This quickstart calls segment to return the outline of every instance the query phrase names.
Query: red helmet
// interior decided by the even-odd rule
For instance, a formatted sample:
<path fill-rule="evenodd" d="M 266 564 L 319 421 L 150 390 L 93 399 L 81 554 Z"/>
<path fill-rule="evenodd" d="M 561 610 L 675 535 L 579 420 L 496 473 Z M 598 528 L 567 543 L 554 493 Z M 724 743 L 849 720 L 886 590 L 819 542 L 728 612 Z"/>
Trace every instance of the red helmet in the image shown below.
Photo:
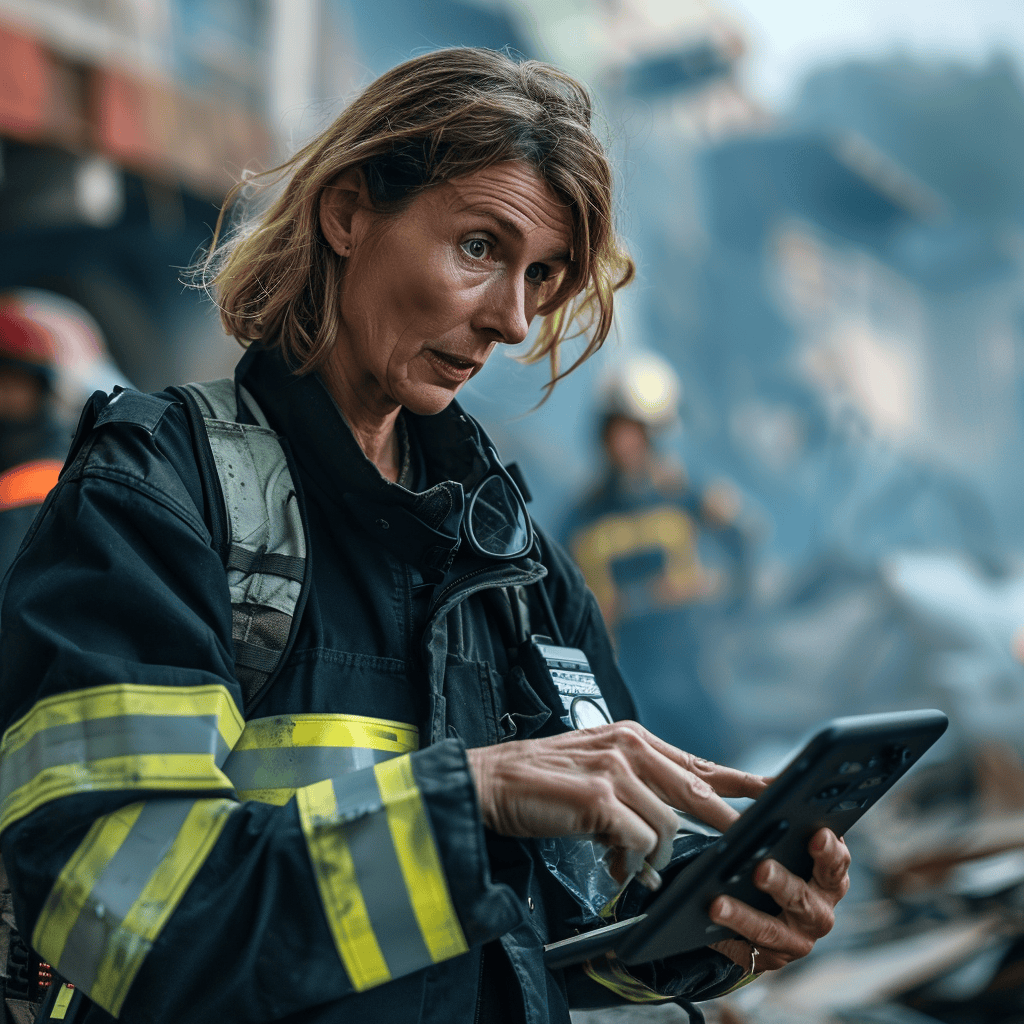
<path fill-rule="evenodd" d="M 50 291 L 27 287 L 0 291 L 0 365 L 16 366 L 38 376 L 49 390 L 56 412 L 73 425 L 85 399 L 96 389 L 109 390 L 116 384 L 130 386 L 110 358 L 100 326 L 88 311 L 68 297 Z"/>
<path fill-rule="evenodd" d="M 16 292 L 0 293 L 0 364 L 12 365 L 28 371 L 39 377 L 48 385 L 52 384 L 55 375 L 56 351 L 51 330 L 32 314 L 30 307 Z"/>

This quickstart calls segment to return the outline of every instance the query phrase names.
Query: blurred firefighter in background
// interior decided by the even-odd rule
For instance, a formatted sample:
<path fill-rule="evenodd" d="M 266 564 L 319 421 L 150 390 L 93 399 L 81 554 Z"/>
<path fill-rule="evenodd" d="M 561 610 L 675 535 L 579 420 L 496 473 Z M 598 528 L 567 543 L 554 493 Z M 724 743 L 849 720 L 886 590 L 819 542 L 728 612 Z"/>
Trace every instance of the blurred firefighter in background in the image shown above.
<path fill-rule="evenodd" d="M 5 573 L 12 561 L 37 509 L 56 482 L 70 438 L 57 417 L 53 398 L 56 373 L 56 360 L 52 334 L 33 314 L 32 304 L 17 292 L 0 293 L 0 574 Z"/>
<path fill-rule="evenodd" d="M 733 754 L 728 722 L 703 680 L 698 612 L 709 602 L 737 598 L 747 586 L 749 544 L 739 525 L 740 500 L 734 486 L 720 480 L 703 489 L 692 486 L 682 463 L 657 451 L 654 439 L 678 422 L 682 388 L 673 367 L 655 353 L 636 353 L 612 370 L 605 383 L 601 408 L 600 439 L 605 463 L 601 478 L 570 514 L 565 533 L 567 544 L 597 598 L 609 629 L 615 638 L 620 666 L 634 693 L 642 720 L 671 743 L 718 762 Z M 728 568 L 707 565 L 699 543 L 702 532 L 714 538 Z"/>
<path fill-rule="evenodd" d="M 0 578 L 7 571 L 39 506 L 56 482 L 82 407 L 92 391 L 130 385 L 111 360 L 99 324 L 81 305 L 62 295 L 41 289 L 19 288 L 0 292 Z"/>

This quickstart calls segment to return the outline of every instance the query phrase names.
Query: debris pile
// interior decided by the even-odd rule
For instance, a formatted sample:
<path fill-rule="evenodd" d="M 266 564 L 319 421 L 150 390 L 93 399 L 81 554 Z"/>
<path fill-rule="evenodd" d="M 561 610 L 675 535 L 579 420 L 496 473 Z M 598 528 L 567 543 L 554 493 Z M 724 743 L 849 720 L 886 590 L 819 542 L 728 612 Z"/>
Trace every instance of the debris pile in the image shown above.
<path fill-rule="evenodd" d="M 858 824 L 848 839 L 855 859 L 850 896 L 842 904 L 835 931 L 805 960 L 704 1008 L 710 1024 L 1022 1024 L 1024 1020 L 1024 766 L 1014 748 L 989 743 L 944 764 L 920 767 Z"/>

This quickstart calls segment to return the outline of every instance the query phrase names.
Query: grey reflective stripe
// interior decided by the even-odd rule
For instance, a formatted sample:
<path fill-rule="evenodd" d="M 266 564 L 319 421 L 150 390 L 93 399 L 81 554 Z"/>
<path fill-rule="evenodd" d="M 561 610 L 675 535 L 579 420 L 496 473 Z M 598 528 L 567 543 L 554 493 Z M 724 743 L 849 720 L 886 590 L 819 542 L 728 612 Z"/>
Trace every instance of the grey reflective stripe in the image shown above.
<path fill-rule="evenodd" d="M 237 423 L 235 383 L 229 379 L 199 384 L 187 384 L 186 388 L 208 412 L 204 413 L 208 435 L 223 493 L 231 544 L 254 557 L 266 554 L 304 561 L 306 556 L 304 529 L 287 460 L 276 433 L 266 426 Z M 299 580 L 282 578 L 268 571 L 249 574 L 243 569 L 230 569 L 229 576 L 233 604 L 258 604 L 292 614 L 298 597 Z M 249 395 L 246 402 L 257 419 L 263 416 Z M 295 562 L 288 562 L 290 577 L 295 575 Z"/>
<path fill-rule="evenodd" d="M 32 935 L 32 946 L 74 984 L 86 989 L 91 1000 L 115 1017 L 147 956 L 220 837 L 230 817 L 241 804 L 227 799 L 171 799 L 132 803 L 96 819 L 59 874 L 38 915 Z"/>
<path fill-rule="evenodd" d="M 425 944 L 421 930 L 407 895 L 407 886 L 394 850 L 394 843 L 385 811 L 349 823 L 345 829 L 355 873 L 378 944 L 392 977 L 396 978 L 431 965 L 434 961 Z"/>
<path fill-rule="evenodd" d="M 147 801 L 127 837 L 97 879 L 77 920 L 70 931 L 59 962 L 54 965 L 61 973 L 87 992 L 92 989 L 111 939 L 139 897 L 151 876 L 164 859 L 194 805 L 193 799 Z"/>
<path fill-rule="evenodd" d="M 260 789 L 295 789 L 367 767 L 397 755 L 397 752 L 360 748 L 332 747 L 286 747 L 282 748 L 236 750 L 228 757 L 223 769 L 239 792 Z"/>
<path fill-rule="evenodd" d="M 342 782 L 333 786 L 335 798 L 335 819 L 343 823 L 383 810 L 383 801 L 373 771 L 364 771 L 347 778 Z"/>
<path fill-rule="evenodd" d="M 231 601 L 234 609 L 232 633 L 240 677 L 249 702 L 275 670 L 288 641 L 293 616 L 301 595 L 306 563 L 305 531 L 295 488 L 283 448 L 252 395 L 243 389 L 244 402 L 259 425 L 239 423 L 235 381 L 226 380 L 184 385 L 202 408 L 208 439 L 221 486 L 229 535 L 229 556 L 226 568 Z M 260 627 L 261 619 L 270 613 L 285 615 L 288 628 L 268 633 Z"/>
<path fill-rule="evenodd" d="M 233 383 L 225 379 L 215 381 L 202 384 L 190 384 L 185 386 L 200 405 L 204 419 L 222 419 L 235 420 L 237 416 L 234 388 L 229 389 L 223 385 Z"/>
<path fill-rule="evenodd" d="M 18 788 L 28 783 L 42 771 L 62 765 L 84 764 L 108 758 L 136 755 L 169 754 L 213 755 L 218 767 L 222 766 L 228 757 L 229 749 L 219 731 L 216 715 L 203 715 L 186 717 L 171 715 L 122 715 L 52 726 L 39 731 L 26 743 L 3 759 L 3 771 L 0 780 L 0 805 Z"/>
<path fill-rule="evenodd" d="M 408 753 L 353 774 L 322 781 L 296 790 L 296 807 L 320 893 L 322 905 L 338 954 L 356 991 L 365 991 L 399 976 L 467 952 L 469 948 L 457 916 L 440 856 L 434 841 L 429 816 L 413 774 L 411 757 Z"/>

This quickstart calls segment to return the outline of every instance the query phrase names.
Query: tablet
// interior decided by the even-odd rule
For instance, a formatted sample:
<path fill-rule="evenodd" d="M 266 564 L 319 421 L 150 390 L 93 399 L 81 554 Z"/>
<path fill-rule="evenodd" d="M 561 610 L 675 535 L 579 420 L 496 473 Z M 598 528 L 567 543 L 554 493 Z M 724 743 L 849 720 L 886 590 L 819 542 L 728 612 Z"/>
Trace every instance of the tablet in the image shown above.
<path fill-rule="evenodd" d="M 545 946 L 545 963 L 554 969 L 611 953 L 627 964 L 642 963 L 701 947 L 736 935 L 730 929 L 711 923 L 706 911 L 716 896 L 725 893 L 766 913 L 777 914 L 781 909 L 752 883 L 755 866 L 770 856 L 804 879 L 810 878 L 814 863 L 807 849 L 810 838 L 821 827 L 829 827 L 840 837 L 884 795 L 944 732 L 949 721 L 940 710 L 918 710 L 837 718 L 819 727 L 758 799 L 711 845 L 686 866 L 650 904 L 645 914 Z"/>

